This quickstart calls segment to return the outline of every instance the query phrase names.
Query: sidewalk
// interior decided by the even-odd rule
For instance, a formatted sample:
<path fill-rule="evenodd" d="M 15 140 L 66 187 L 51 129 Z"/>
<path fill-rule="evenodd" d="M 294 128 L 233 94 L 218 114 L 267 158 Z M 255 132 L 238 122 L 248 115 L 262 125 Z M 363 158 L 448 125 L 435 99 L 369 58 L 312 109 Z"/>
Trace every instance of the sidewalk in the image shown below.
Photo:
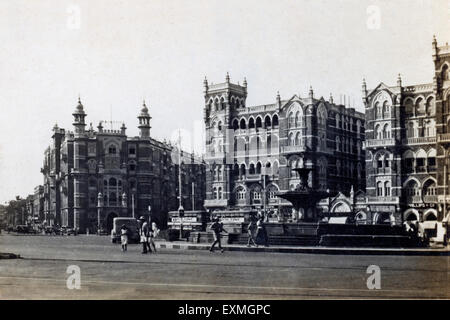
<path fill-rule="evenodd" d="M 261 246 L 257 248 L 253 247 L 248 247 L 244 245 L 230 244 L 224 244 L 223 247 L 226 251 L 261 252 L 282 253 L 299 253 L 322 254 L 331 254 L 364 255 L 403 255 L 446 256 L 450 256 L 450 247 L 428 248 L 377 248 L 355 247 L 333 247 L 311 246 L 271 246 L 267 247 Z M 195 243 L 180 241 L 175 241 L 171 242 L 162 240 L 158 240 L 155 245 L 159 248 L 166 249 L 193 250 L 208 250 L 211 244 L 203 243 Z M 216 252 L 220 252 L 219 251 L 216 247 Z"/>

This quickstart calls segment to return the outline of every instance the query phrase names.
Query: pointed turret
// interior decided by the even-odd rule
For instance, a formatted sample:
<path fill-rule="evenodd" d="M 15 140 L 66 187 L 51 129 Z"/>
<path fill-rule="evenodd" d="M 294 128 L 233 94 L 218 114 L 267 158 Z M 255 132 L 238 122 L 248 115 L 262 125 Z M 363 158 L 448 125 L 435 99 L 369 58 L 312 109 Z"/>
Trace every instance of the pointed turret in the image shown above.
<path fill-rule="evenodd" d="M 228 83 L 230 83 L 230 79 L 229 74 L 227 71 L 226 78 L 226 83 L 230 84 Z"/>
<path fill-rule="evenodd" d="M 334 102 L 333 97 L 331 92 L 330 94 L 329 101 L 332 105 Z"/>
<path fill-rule="evenodd" d="M 312 98 L 314 97 L 314 93 L 312 87 L 313 86 L 310 86 L 309 93 L 309 98 L 313 99 Z"/>
<path fill-rule="evenodd" d="M 400 87 L 402 86 L 402 82 L 401 75 L 399 72 L 397 80 L 397 86 Z"/>
<path fill-rule="evenodd" d="M 148 109 L 144 99 L 143 103 L 143 107 L 142 105 L 141 111 L 138 117 L 139 121 L 139 126 L 138 126 L 141 138 L 150 138 L 150 128 L 151 130 L 150 124 L 150 120 L 151 118 L 149 114 Z"/>
<path fill-rule="evenodd" d="M 74 119 L 73 125 L 75 128 L 75 135 L 82 135 L 85 131 L 85 125 L 86 127 L 85 121 L 86 113 L 84 112 L 84 108 L 82 103 L 80 97 L 78 99 L 78 103 L 72 115 L 73 115 Z"/>
<path fill-rule="evenodd" d="M 209 88 L 208 83 L 206 75 L 203 82 L 204 90 L 204 94 L 206 95 L 208 91 Z"/>
<path fill-rule="evenodd" d="M 362 97 L 365 98 L 367 97 L 367 87 L 365 78 L 363 78 L 362 87 Z"/>

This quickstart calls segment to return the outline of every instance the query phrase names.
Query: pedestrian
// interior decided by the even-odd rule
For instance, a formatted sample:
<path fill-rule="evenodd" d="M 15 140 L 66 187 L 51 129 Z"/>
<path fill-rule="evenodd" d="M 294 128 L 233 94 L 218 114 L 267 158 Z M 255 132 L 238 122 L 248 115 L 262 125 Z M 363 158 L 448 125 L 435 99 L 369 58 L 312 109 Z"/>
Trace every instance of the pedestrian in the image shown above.
<path fill-rule="evenodd" d="M 267 246 L 268 248 L 268 238 L 267 233 L 264 222 L 263 223 L 263 218 L 260 218 L 257 223 L 257 231 L 256 238 L 257 242 L 262 242 L 266 248 Z"/>
<path fill-rule="evenodd" d="M 142 254 L 146 254 L 151 251 L 151 250 L 149 242 L 149 227 L 144 216 L 139 217 L 140 222 L 140 226 L 139 231 L 140 237 L 140 241 L 142 244 Z"/>
<path fill-rule="evenodd" d="M 153 250 L 156 254 L 156 246 L 154 240 L 155 237 L 157 237 L 160 231 L 160 230 L 157 226 L 155 222 L 153 222 L 151 223 L 150 236 L 149 238 L 150 246 L 154 247 L 153 248 Z"/>
<path fill-rule="evenodd" d="M 223 231 L 227 233 L 229 233 L 227 231 L 223 229 L 223 225 L 224 224 L 220 223 L 219 218 L 215 218 L 214 222 L 211 224 L 210 229 L 213 231 L 214 235 L 214 241 L 209 250 L 211 252 L 215 251 L 214 250 L 215 245 L 218 244 L 218 246 L 222 254 L 224 251 L 224 250 L 221 245 L 221 232 Z"/>
<path fill-rule="evenodd" d="M 251 219 L 247 229 L 248 236 L 248 240 L 247 247 L 250 247 L 251 245 L 252 244 L 257 247 L 258 247 L 257 243 L 255 242 L 254 235 L 256 227 L 256 225 L 253 219 Z"/>
<path fill-rule="evenodd" d="M 121 241 L 122 251 L 127 251 L 128 237 L 128 229 L 124 223 L 121 227 Z"/>

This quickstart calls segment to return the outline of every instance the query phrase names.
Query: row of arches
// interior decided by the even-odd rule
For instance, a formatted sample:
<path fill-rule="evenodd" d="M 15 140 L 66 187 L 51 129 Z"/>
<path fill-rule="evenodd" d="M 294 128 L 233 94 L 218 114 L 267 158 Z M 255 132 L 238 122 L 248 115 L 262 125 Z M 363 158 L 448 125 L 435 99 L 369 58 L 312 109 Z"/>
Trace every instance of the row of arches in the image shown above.
<path fill-rule="evenodd" d="M 417 116 L 422 116 L 426 115 L 431 116 L 435 115 L 435 101 L 434 96 L 429 96 L 425 98 L 424 96 L 419 96 L 415 98 L 411 97 L 406 97 L 403 103 L 405 107 L 405 112 L 410 115 Z"/>
<path fill-rule="evenodd" d="M 244 117 L 239 120 L 237 119 L 233 119 L 232 124 L 232 128 L 235 130 L 242 129 L 240 130 L 251 129 L 257 129 L 261 128 L 268 129 L 274 129 L 278 127 L 279 125 L 279 121 L 278 116 L 279 115 L 275 114 L 273 116 L 267 115 L 263 118 L 262 116 L 258 116 L 255 118 L 251 115 L 248 120 L 248 124 L 247 125 L 247 121 Z"/>
<path fill-rule="evenodd" d="M 279 165 L 278 161 L 268 161 L 264 163 L 260 161 L 254 162 L 253 161 L 248 164 L 248 171 L 247 168 L 247 164 L 245 163 L 237 164 L 236 162 L 233 166 L 233 176 L 237 178 L 241 179 L 249 175 L 259 174 L 268 175 L 279 175 Z"/>
<path fill-rule="evenodd" d="M 220 111 L 225 109 L 226 105 L 226 101 L 224 97 L 222 95 L 221 97 L 217 96 L 215 97 L 211 97 L 208 101 L 207 105 L 208 105 L 209 110 L 216 111 Z M 231 96 L 229 103 L 230 106 L 235 109 L 238 108 L 244 108 L 245 106 L 245 98 L 241 97 Z"/>
<path fill-rule="evenodd" d="M 279 188 L 276 184 L 272 183 L 266 186 L 266 190 L 264 190 L 262 186 L 258 183 L 256 183 L 247 188 L 245 185 L 237 185 L 233 191 L 236 203 L 246 203 L 250 202 L 250 204 L 261 204 L 263 200 L 264 192 L 266 196 L 266 200 L 270 203 L 271 202 L 275 202 L 279 199 L 276 195 L 279 190 Z"/>
<path fill-rule="evenodd" d="M 405 195 L 410 197 L 415 196 L 435 196 L 436 194 L 436 180 L 432 177 L 427 178 L 422 184 L 418 179 L 414 178 L 411 178 L 407 180 L 404 184 L 404 188 L 403 188 Z"/>

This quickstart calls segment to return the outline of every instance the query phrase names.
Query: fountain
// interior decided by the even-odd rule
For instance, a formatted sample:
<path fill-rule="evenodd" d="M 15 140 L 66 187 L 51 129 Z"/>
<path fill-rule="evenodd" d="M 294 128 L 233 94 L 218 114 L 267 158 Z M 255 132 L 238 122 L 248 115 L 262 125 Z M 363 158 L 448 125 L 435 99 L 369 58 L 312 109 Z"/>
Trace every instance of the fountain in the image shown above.
<path fill-rule="evenodd" d="M 292 169 L 299 174 L 300 179 L 300 183 L 295 190 L 292 190 L 284 192 L 280 192 L 276 195 L 279 197 L 287 200 L 291 202 L 296 212 L 300 212 L 300 208 L 303 212 L 301 220 L 306 221 L 317 221 L 317 204 L 321 199 L 329 197 L 329 192 L 318 191 L 313 189 L 308 186 L 308 179 L 309 173 L 314 170 L 311 168 L 301 167 L 303 168 L 296 168 Z"/>

